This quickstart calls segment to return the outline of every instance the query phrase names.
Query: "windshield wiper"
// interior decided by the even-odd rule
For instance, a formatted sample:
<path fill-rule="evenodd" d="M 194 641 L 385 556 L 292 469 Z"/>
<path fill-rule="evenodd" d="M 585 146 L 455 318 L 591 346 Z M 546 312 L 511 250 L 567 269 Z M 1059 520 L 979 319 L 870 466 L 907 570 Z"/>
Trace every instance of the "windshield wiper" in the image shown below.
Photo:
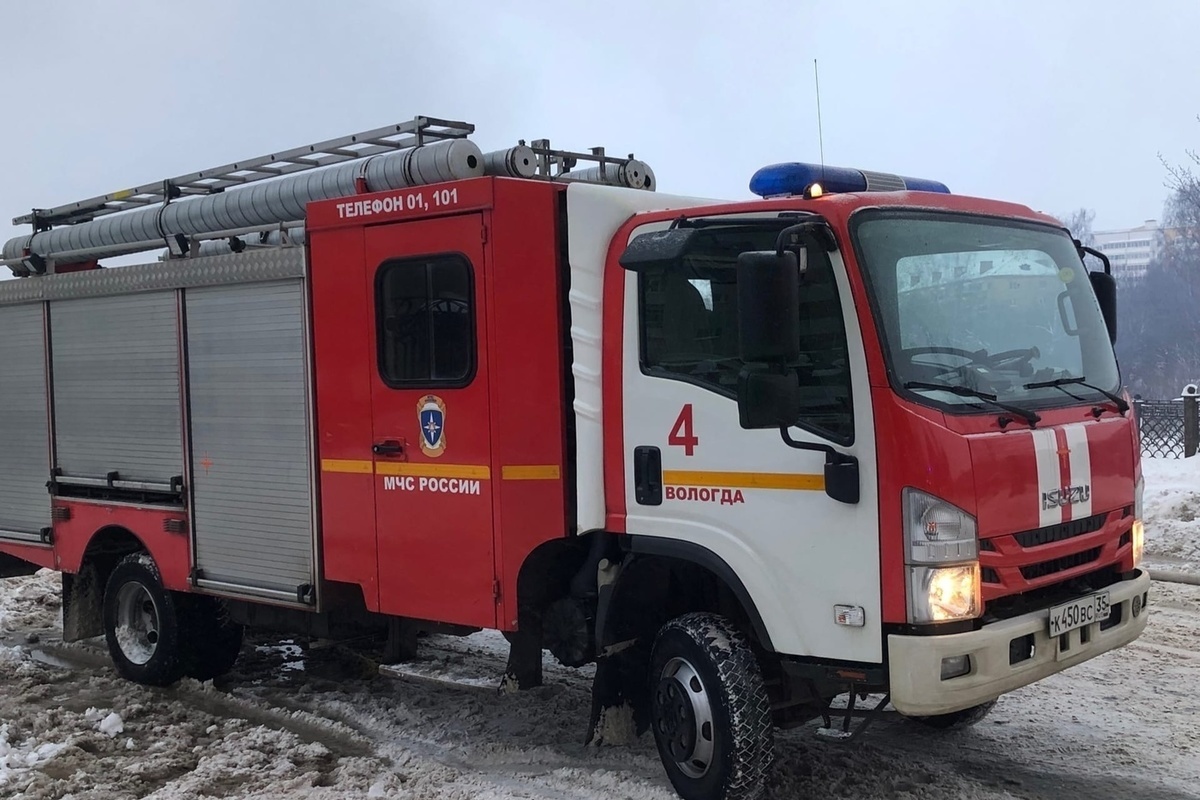
<path fill-rule="evenodd" d="M 959 396 L 977 398 L 1016 415 L 1027 422 L 1032 429 L 1042 419 L 1033 411 L 997 400 L 997 395 L 987 393 L 967 386 L 920 381 L 909 381 L 903 384 L 904 389 L 921 389 L 945 391 Z M 1002 420 L 1001 427 L 1006 426 Z"/>
<path fill-rule="evenodd" d="M 1065 392 L 1064 387 L 1070 385 L 1078 385 L 1098 392 L 1114 403 L 1119 414 L 1123 415 L 1129 410 L 1129 404 L 1125 399 L 1116 394 L 1086 382 L 1086 377 L 1065 377 L 1052 380 L 1024 384 L 1024 389 L 1053 388 L 1059 388 Z"/>

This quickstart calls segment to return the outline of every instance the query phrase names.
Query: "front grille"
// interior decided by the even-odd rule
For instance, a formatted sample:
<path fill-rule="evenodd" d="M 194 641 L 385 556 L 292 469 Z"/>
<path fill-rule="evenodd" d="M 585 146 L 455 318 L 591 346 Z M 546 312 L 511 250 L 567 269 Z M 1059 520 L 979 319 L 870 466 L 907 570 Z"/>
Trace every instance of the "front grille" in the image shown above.
<path fill-rule="evenodd" d="M 1082 552 L 1047 561 L 1020 567 L 1021 574 L 1027 580 L 1033 580 L 1088 564 L 1098 559 L 1102 551 L 1102 547 L 1096 547 Z"/>
<path fill-rule="evenodd" d="M 1128 557 L 1131 519 L 1121 517 L 1121 509 L 1106 512 L 1017 533 L 999 534 L 980 540 L 979 557 L 985 605 L 990 610 L 998 601 L 1019 596 L 1026 597 L 1042 590 L 1061 586 L 1068 575 L 1067 583 L 1077 583 L 1079 571 L 1095 574 L 1104 569 L 1117 569 Z"/>
<path fill-rule="evenodd" d="M 1093 516 L 1015 534 L 1014 537 L 1023 548 L 1031 548 L 1066 540 L 1096 532 L 1103 527 L 1107 518 L 1107 514 L 1098 514 Z"/>

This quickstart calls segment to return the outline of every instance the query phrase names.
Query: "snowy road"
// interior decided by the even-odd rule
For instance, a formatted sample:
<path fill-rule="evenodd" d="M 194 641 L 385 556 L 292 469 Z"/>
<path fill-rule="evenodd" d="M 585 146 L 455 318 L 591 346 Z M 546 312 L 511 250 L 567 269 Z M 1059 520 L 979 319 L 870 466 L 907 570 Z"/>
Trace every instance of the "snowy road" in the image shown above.
<path fill-rule="evenodd" d="M 337 647 L 303 647 L 266 641 L 247 647 L 235 674 L 216 687 L 190 683 L 164 691 L 134 686 L 115 678 L 99 641 L 67 646 L 57 643 L 55 577 L 47 574 L 1 584 L 0 713 L 0 797 L 53 798 L 312 797 L 509 798 L 673 798 L 648 736 L 627 747 L 587 748 L 580 743 L 589 706 L 588 676 L 547 666 L 548 686 L 519 696 L 500 696 L 488 686 L 449 686 L 410 677 L 371 677 L 372 665 Z M 923 732 L 895 718 L 883 721 L 858 744 L 848 747 L 817 741 L 809 727 L 781 734 L 772 797 L 905 798 L 1172 800 L 1200 797 L 1200 649 L 1200 588 L 1157 583 L 1150 627 L 1135 645 L 1008 696 L 979 728 L 949 737 Z M 501 637 L 481 634 L 467 639 L 432 638 L 424 646 L 421 669 L 431 674 L 484 678 L 500 674 L 506 650 Z"/>

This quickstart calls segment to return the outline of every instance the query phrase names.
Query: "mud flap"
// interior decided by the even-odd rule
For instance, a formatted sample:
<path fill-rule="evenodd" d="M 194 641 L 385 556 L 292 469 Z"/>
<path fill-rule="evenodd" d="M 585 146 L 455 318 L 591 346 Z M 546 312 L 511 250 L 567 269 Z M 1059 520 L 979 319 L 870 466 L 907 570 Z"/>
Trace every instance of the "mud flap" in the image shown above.
<path fill-rule="evenodd" d="M 637 639 L 611 646 L 597 659 L 592 691 L 592 705 L 589 729 L 584 744 L 594 746 L 627 744 L 648 730 L 650 724 L 648 678 L 647 674 L 650 661 L 650 643 Z"/>
<path fill-rule="evenodd" d="M 62 588 L 63 642 L 72 642 L 104 635 L 102 612 L 103 606 L 103 584 L 100 578 L 99 572 L 94 563 L 89 563 L 77 574 L 62 573 Z"/>
<path fill-rule="evenodd" d="M 542 651 L 541 636 L 536 632 L 525 630 L 504 634 L 510 645 L 508 660 L 501 687 L 515 687 L 519 690 L 526 690 L 541 686 L 543 682 L 542 665 Z"/>

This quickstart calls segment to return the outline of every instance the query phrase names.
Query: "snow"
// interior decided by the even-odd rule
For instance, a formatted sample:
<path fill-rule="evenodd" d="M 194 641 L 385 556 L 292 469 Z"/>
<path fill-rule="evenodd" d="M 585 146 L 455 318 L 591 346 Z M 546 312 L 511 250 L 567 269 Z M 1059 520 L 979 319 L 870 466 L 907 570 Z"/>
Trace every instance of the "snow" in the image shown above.
<path fill-rule="evenodd" d="M 33 575 L 4 579 L 0 579 L 0 632 L 20 630 L 35 641 L 40 632 L 55 630 L 59 625 L 61 610 L 60 579 L 58 573 L 44 568 Z"/>
<path fill-rule="evenodd" d="M 110 712 L 98 725 L 98 730 L 110 737 L 114 737 L 124 732 L 124 728 L 123 721 L 120 715 L 115 712 Z"/>
<path fill-rule="evenodd" d="M 1200 455 L 1186 459 L 1143 458 L 1142 465 L 1145 484 L 1144 495 L 1144 509 L 1146 528 L 1146 556 L 1151 569 L 1157 564 L 1167 569 L 1195 572 L 1200 572 Z"/>
<path fill-rule="evenodd" d="M 4 764 L 0 798 L 148 798 L 171 800 L 194 797 L 347 799 L 352 798 L 547 798 L 656 800 L 674 797 L 649 735 L 615 746 L 584 745 L 590 698 L 587 677 L 547 662 L 545 687 L 511 695 L 494 691 L 504 667 L 505 641 L 497 634 L 483 633 L 460 639 L 432 636 L 422 641 L 419 663 L 453 665 L 459 675 L 494 676 L 492 688 L 452 686 L 422 677 L 371 677 L 365 660 L 329 643 L 255 638 L 229 681 L 151 689 L 123 682 L 93 659 L 103 642 L 68 647 L 45 641 L 56 663 L 37 662 L 24 647 L 0 648 L 0 763 Z M 883 719 L 859 742 L 848 746 L 822 743 L 813 736 L 813 725 L 778 733 L 771 798 L 830 796 L 869 800 L 1055 800 L 1060 797 L 1175 800 L 1196 796 L 1192 787 L 1200 778 L 1200 718 L 1188 687 L 1200 684 L 1200 658 L 1192 643 L 1200 626 L 1200 588 L 1156 583 L 1151 628 L 1135 645 L 1008 696 L 979 727 L 949 739 L 894 719 Z M 303 657 L 309 668 L 302 672 L 282 670 L 284 664 Z M 120 719 L 119 736 L 104 728 Z M 614 729 L 628 722 L 616 715 Z"/>
<path fill-rule="evenodd" d="M 545 658 L 546 685 L 527 692 L 498 692 L 508 646 L 498 633 L 422 638 L 417 660 L 380 674 L 377 648 L 356 652 L 328 642 L 253 634 L 232 675 L 212 683 L 187 682 L 162 690 L 120 681 L 108 664 L 103 639 L 65 645 L 61 642 L 57 575 L 46 572 L 0 581 L 0 797 L 28 800 L 178 800 L 209 797 L 346 800 L 350 798 L 644 800 L 675 798 L 649 735 L 631 738 L 626 710 L 604 718 L 604 746 L 585 745 L 592 670 L 568 670 Z M 949 735 L 927 731 L 895 717 L 882 717 L 862 739 L 848 745 L 819 741 L 813 724 L 776 733 L 776 758 L 769 798 L 840 797 L 856 800 L 1050 800 L 1069 798 L 1181 800 L 1200 796 L 1200 707 L 1194 698 L 1200 682 L 1200 587 L 1154 583 L 1149 628 L 1134 644 L 1006 696 L 977 728 Z M 1148 559 L 1200 568 L 1200 462 L 1145 460 Z"/>
<path fill-rule="evenodd" d="M 65 749 L 66 745 L 52 742 L 41 742 L 32 736 L 22 741 L 10 741 L 10 726 L 4 723 L 0 728 L 0 791 L 4 790 L 5 786 L 15 781 L 21 775 L 46 763 Z"/>

